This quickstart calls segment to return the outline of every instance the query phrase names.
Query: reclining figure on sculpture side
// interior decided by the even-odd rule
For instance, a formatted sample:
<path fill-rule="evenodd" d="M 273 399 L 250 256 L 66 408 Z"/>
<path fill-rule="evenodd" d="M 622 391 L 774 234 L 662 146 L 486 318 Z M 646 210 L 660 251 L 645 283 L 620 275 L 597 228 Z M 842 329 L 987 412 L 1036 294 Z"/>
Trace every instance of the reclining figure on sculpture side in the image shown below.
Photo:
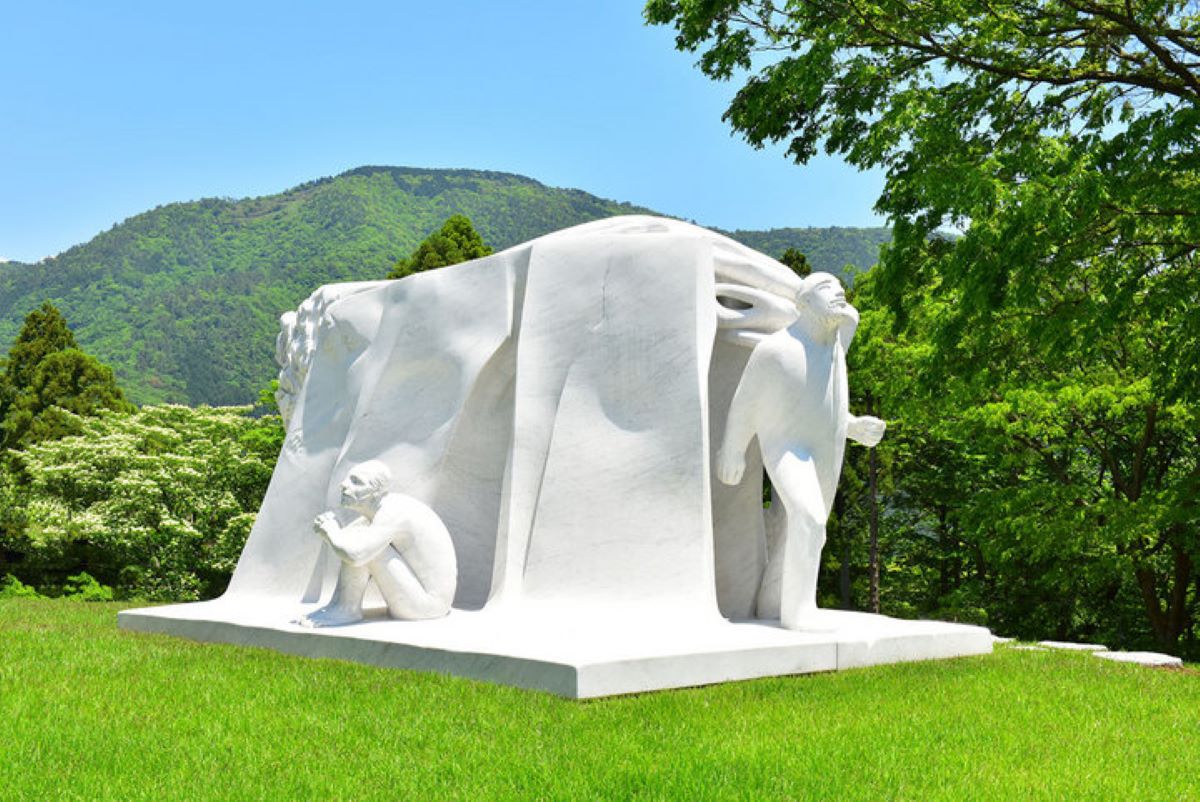
<path fill-rule="evenodd" d="M 821 629 L 816 606 L 817 577 L 828 517 L 832 507 L 847 438 L 872 448 L 881 440 L 886 423 L 872 416 L 856 416 L 849 413 L 845 353 L 859 320 L 857 311 L 848 303 L 838 278 L 826 273 L 812 273 L 802 281 L 796 296 L 797 317 L 790 325 L 757 341 L 735 392 L 716 462 L 719 481 L 732 485 L 740 484 L 745 468 L 745 456 L 753 438 L 757 437 L 765 468 L 784 513 L 782 531 L 768 532 L 768 560 L 756 603 L 759 618 L 778 618 L 787 629 Z"/>
<path fill-rule="evenodd" d="M 407 620 L 441 618 L 449 613 L 457 582 L 456 557 L 451 537 L 439 516 L 430 507 L 410 496 L 388 490 L 392 480 L 391 472 L 382 462 L 368 461 L 353 468 L 341 485 L 342 506 L 360 516 L 344 526 L 339 525 L 335 511 L 324 512 L 314 520 L 314 531 L 326 541 L 341 563 L 331 603 L 297 620 L 304 627 L 322 627 L 349 624 L 363 619 L 363 600 L 369 584 L 374 580 L 392 618 Z"/>

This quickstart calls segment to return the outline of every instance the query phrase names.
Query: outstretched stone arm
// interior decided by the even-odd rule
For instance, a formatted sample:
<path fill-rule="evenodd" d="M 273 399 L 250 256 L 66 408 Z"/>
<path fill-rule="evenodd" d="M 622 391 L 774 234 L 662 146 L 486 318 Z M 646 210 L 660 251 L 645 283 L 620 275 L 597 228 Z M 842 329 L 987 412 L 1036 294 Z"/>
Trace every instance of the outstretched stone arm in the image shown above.
<path fill-rule="evenodd" d="M 786 299 L 765 290 L 733 284 L 717 283 L 716 288 L 716 305 L 718 334 L 724 341 L 750 348 L 754 347 L 767 336 L 790 325 L 798 316 L 794 300 Z"/>
<path fill-rule="evenodd" d="M 370 525 L 353 527 L 349 531 L 339 526 L 333 513 L 327 511 L 314 520 L 314 529 L 330 546 L 333 551 L 343 562 L 355 567 L 362 567 L 378 557 L 392 542 L 396 530 L 385 522 L 375 522 Z"/>
<path fill-rule="evenodd" d="M 873 447 L 879 443 L 886 431 L 886 423 L 882 419 L 871 416 L 857 416 L 851 415 L 848 421 L 847 432 L 847 438 L 859 443 L 867 447 Z"/>

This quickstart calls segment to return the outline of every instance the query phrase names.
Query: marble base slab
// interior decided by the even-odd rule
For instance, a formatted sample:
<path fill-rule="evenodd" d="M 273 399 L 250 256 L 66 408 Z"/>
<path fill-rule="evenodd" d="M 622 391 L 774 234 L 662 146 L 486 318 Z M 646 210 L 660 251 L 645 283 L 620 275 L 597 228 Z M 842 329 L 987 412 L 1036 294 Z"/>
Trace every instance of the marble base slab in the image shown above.
<path fill-rule="evenodd" d="M 119 626 L 125 630 L 176 635 L 202 641 L 262 647 L 301 656 L 348 660 L 372 665 L 435 672 L 542 691 L 570 698 L 592 698 L 771 676 L 831 671 L 889 663 L 991 653 L 992 634 L 983 627 L 938 622 L 901 620 L 863 613 L 823 610 L 818 625 L 822 631 L 795 632 L 766 621 L 733 622 L 710 618 L 661 617 L 654 620 L 605 612 L 590 618 L 579 611 L 454 610 L 449 617 L 432 621 L 400 622 L 383 617 L 381 609 L 356 625 L 312 630 L 291 622 L 310 607 L 219 599 L 208 602 L 127 610 L 118 614 Z"/>

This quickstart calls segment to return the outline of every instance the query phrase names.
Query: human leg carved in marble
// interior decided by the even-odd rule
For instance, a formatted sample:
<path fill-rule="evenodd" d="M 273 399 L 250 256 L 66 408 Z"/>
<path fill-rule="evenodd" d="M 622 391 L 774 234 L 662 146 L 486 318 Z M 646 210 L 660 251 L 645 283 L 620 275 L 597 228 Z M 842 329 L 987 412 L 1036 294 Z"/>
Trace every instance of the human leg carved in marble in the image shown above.
<path fill-rule="evenodd" d="M 457 565 L 451 536 L 435 512 L 417 499 L 388 490 L 392 474 L 384 464 L 372 461 L 354 467 L 341 485 L 343 507 L 360 515 L 343 527 L 332 510 L 322 514 L 314 521 L 314 528 L 341 561 L 337 582 L 330 604 L 298 620 L 302 625 L 311 627 L 338 626 L 363 619 L 363 600 L 370 582 L 375 582 L 393 619 L 410 620 L 437 618 L 448 614 L 456 589 Z"/>

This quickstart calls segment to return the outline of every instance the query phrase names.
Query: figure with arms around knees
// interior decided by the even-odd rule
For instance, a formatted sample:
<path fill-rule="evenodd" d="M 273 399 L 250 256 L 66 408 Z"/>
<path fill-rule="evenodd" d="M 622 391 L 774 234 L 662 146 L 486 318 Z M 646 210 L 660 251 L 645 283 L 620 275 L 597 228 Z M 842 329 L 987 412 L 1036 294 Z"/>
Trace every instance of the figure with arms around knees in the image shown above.
<path fill-rule="evenodd" d="M 342 563 L 331 603 L 301 618 L 298 623 L 311 627 L 337 626 L 363 619 L 363 599 L 369 584 L 374 580 L 393 618 L 405 620 L 431 619 L 448 615 L 458 582 L 456 560 L 452 538 L 436 512 L 415 498 L 388 490 L 392 476 L 386 464 L 373 460 L 354 467 L 341 485 L 341 506 L 360 515 L 344 527 L 339 525 L 333 511 L 321 514 L 314 521 L 314 531 L 325 540 Z"/>
<path fill-rule="evenodd" d="M 813 273 L 804 279 L 796 295 L 797 319 L 789 327 L 771 334 L 756 345 L 748 361 L 732 401 L 722 443 L 716 455 L 716 474 L 724 484 L 740 484 L 745 468 L 745 453 L 756 435 L 765 467 L 772 484 L 775 503 L 783 504 L 783 526 L 768 545 L 768 563 L 756 604 L 759 618 L 779 618 L 788 629 L 820 628 L 816 611 L 817 579 L 827 520 L 832 507 L 847 438 L 872 448 L 882 438 L 886 424 L 878 418 L 849 413 L 845 354 L 859 320 L 857 311 L 847 303 L 840 281 L 829 273 Z"/>

